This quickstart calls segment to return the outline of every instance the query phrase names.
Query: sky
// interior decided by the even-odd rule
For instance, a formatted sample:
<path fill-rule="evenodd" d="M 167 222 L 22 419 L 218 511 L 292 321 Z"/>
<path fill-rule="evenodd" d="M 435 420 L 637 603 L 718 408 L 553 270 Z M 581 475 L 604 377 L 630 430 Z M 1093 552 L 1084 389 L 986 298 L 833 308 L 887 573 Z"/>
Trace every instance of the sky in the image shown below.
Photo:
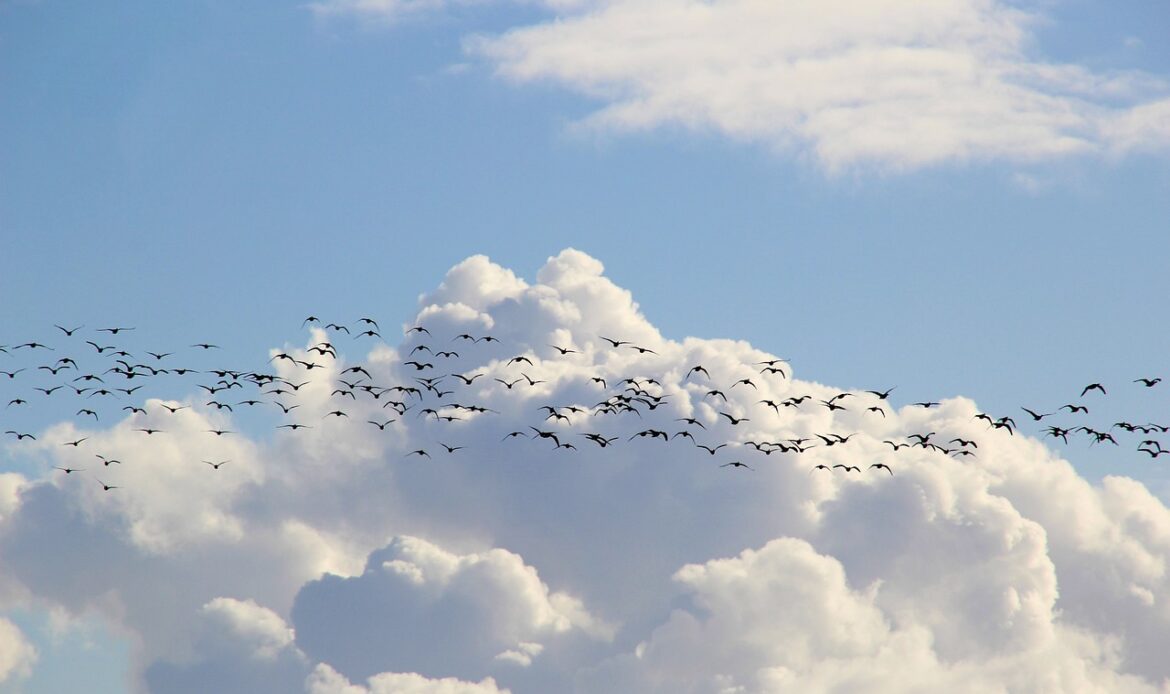
<path fill-rule="evenodd" d="M 0 428 L 37 437 L 0 439 L 0 691 L 653 692 L 891 691 L 1165 691 L 1170 675 L 1156 645 L 1170 637 L 1170 457 L 1139 453 L 1140 435 L 1111 429 L 1121 445 L 1042 436 L 1049 422 L 1105 428 L 1118 421 L 1168 423 L 1170 255 L 1170 7 L 1154 0 L 1117 7 L 1089 0 L 796 2 L 656 0 L 324 0 L 304 4 L 5 1 L 0 15 L 0 347 L 0 400 L 29 399 L 0 411 Z M 116 363 L 85 339 L 164 365 L 257 371 L 308 384 L 281 401 L 302 403 L 303 420 L 265 403 L 228 412 L 206 404 L 206 373 L 142 378 L 143 390 L 99 397 L 33 390 L 77 377 L 37 369 L 64 355 L 101 371 Z M 417 385 L 409 351 L 424 342 L 461 352 L 442 373 L 486 374 L 470 387 L 447 375 L 440 388 L 495 410 L 446 423 L 417 413 L 443 399 L 431 390 L 382 432 L 367 420 L 394 415 L 369 393 L 332 395 L 344 368 L 364 365 L 372 385 Z M 592 407 L 627 378 L 654 378 L 662 409 L 540 423 L 539 405 Z M 929 431 L 979 442 L 974 457 L 882 444 Z M 856 433 L 848 443 L 771 456 L 743 442 Z M 696 443 L 731 443 L 713 456 L 679 438 L 666 443 L 628 436 L 693 416 Z M 811 403 L 774 410 L 758 400 L 847 393 L 843 413 Z M 577 450 L 504 434 L 533 425 L 569 431 Z M 378 320 L 380 338 L 327 331 L 327 321 L 358 331 L 361 316 Z M 1045 413 L 1079 402 L 1091 411 L 1032 422 L 1021 406 Z M 1015 433 L 990 428 L 974 414 L 1014 418 Z M 273 356 L 281 352 L 329 365 L 311 372 Z M 758 361 L 785 358 L 785 375 L 759 373 Z M 595 431 L 620 440 L 603 449 L 576 434 Z M 337 359 L 304 351 L 325 339 L 337 345 Z M 462 333 L 498 335 L 501 344 L 462 343 Z M 631 341 L 658 354 L 608 346 L 600 336 Z M 883 416 L 864 408 L 892 386 Z M 523 373 L 546 384 L 504 387 Z"/>

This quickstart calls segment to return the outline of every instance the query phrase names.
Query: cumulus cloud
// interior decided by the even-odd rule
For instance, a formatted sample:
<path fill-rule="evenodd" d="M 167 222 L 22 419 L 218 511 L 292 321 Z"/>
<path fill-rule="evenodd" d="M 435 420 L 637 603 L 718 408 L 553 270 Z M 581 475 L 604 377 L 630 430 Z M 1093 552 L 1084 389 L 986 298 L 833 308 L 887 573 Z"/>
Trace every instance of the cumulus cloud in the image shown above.
<path fill-rule="evenodd" d="M 587 0 L 551 5 L 548 19 L 465 39 L 466 52 L 488 62 L 499 76 L 516 83 L 549 82 L 583 94 L 602 105 L 581 124 L 602 130 L 637 131 L 669 126 L 714 133 L 807 157 L 831 173 L 865 166 L 886 170 L 909 170 L 943 163 L 992 161 L 1043 162 L 1077 155 L 1120 156 L 1170 147 L 1170 87 L 1165 76 L 1118 70 L 1107 71 L 1047 60 L 1036 49 L 1035 27 L 1043 20 L 1031 6 L 999 0 L 958 0 L 924 3 L 913 0 L 768 2 L 759 0 Z M 447 6 L 443 0 L 420 2 L 339 0 L 316 6 L 320 13 L 386 20 Z"/>
<path fill-rule="evenodd" d="M 0 617 L 0 684 L 9 683 L 29 675 L 37 659 L 38 655 L 36 648 L 29 642 L 21 630 L 13 622 Z"/>
<path fill-rule="evenodd" d="M 477 683 L 463 681 L 452 678 L 430 679 L 414 673 L 381 673 L 368 679 L 368 686 L 354 685 L 326 664 L 321 664 L 313 672 L 306 683 L 308 694 L 509 694 L 509 690 L 499 688 L 491 677 L 486 678 Z"/>
<path fill-rule="evenodd" d="M 598 260 L 571 248 L 548 260 L 530 281 L 480 255 L 459 264 L 419 302 L 417 314 L 382 319 L 430 329 L 333 359 L 308 350 L 329 336 L 320 330 L 257 357 L 257 364 L 297 384 L 293 411 L 244 416 L 212 409 L 191 392 L 146 404 L 147 412 L 83 429 L 68 423 L 46 425 L 35 443 L 7 449 L 30 473 L 0 477 L 0 578 L 9 602 L 101 617 L 134 641 L 133 677 L 141 689 L 160 691 L 744 692 L 799 691 L 1158 691 L 1170 677 L 1162 646 L 1170 637 L 1170 510 L 1141 483 L 1118 476 L 1092 484 L 1040 439 L 988 429 L 971 399 L 938 395 L 938 408 L 886 406 L 886 418 L 866 411 L 878 399 L 857 391 L 835 412 L 817 403 L 840 392 L 785 365 L 784 375 L 759 372 L 770 353 L 740 340 L 665 337 Z M 978 441 L 977 456 L 960 459 L 923 446 L 892 451 L 888 443 L 921 432 Z M 50 465 L 92 466 L 94 451 L 122 459 L 115 491 L 105 492 L 89 472 L 65 475 Z M 639 415 L 607 413 L 596 404 L 640 390 Z M 763 452 L 748 441 L 815 442 L 805 453 Z M 430 373 L 447 375 L 432 392 L 415 378 Z M 652 427 L 668 432 L 669 442 L 635 435 Z M 313 427 L 292 433 L 274 426 L 290 420 Z M 531 426 L 554 434 L 571 449 L 534 435 Z M 166 436 L 134 431 L 165 421 Z M 403 363 L 413 357 L 435 363 L 423 371 Z M 712 455 L 694 444 L 730 444 Z M 803 405 L 779 406 L 786 398 L 808 395 Z M 311 371 L 276 354 L 321 365 Z M 226 427 L 241 433 L 223 438 L 207 431 Z M 232 460 L 217 471 L 199 460 Z M 613 348 L 601 335 L 638 345 Z M 614 440 L 601 449 L 585 433 Z M 833 434 L 850 435 L 847 443 L 827 445 Z M 87 436 L 80 449 L 59 443 Z M 189 407 L 169 415 L 162 403 Z"/>
<path fill-rule="evenodd" d="M 312 656 L 360 679 L 384 671 L 411 671 L 431 675 L 452 674 L 469 677 L 483 674 L 497 658 L 528 665 L 544 648 L 539 642 L 576 628 L 599 638 L 612 638 L 612 628 L 589 615 L 574 597 L 551 591 L 518 555 L 498 548 L 471 554 L 454 554 L 424 540 L 410 536 L 397 538 L 388 546 L 371 554 L 363 575 L 350 578 L 328 575 L 303 587 L 292 612 L 300 634 L 297 642 Z"/>

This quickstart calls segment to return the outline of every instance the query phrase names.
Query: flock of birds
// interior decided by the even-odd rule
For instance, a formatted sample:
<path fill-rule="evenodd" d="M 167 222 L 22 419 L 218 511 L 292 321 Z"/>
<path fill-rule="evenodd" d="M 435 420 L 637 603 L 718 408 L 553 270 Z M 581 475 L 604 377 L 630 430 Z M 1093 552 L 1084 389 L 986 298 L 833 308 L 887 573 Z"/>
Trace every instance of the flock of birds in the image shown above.
<path fill-rule="evenodd" d="M 196 342 L 180 351 L 130 351 L 119 338 L 133 332 L 135 327 L 69 328 L 58 324 L 53 346 L 36 341 L 0 346 L 0 398 L 6 403 L 0 415 L 0 427 L 18 411 L 68 399 L 66 414 L 84 423 L 99 422 L 112 413 L 128 418 L 147 443 L 154 437 L 167 435 L 166 418 L 201 404 L 183 405 L 164 400 L 145 401 L 138 391 L 167 377 L 196 379 L 195 387 L 206 392 L 205 411 L 236 413 L 244 408 L 266 408 L 281 418 L 275 429 L 292 433 L 325 425 L 330 421 L 379 414 L 363 421 L 382 432 L 409 415 L 447 425 L 477 416 L 500 415 L 499 411 L 481 404 L 462 402 L 465 394 L 487 385 L 505 396 L 549 382 L 536 371 L 549 359 L 569 359 L 580 352 L 576 345 L 550 345 L 545 359 L 530 349 L 507 359 L 506 345 L 492 335 L 434 335 L 424 324 L 406 329 L 398 371 L 405 373 L 402 383 L 376 383 L 374 366 L 358 364 L 339 370 L 329 396 L 331 410 L 309 421 L 300 416 L 298 394 L 339 357 L 335 344 L 325 339 L 303 351 L 275 353 L 263 371 L 222 368 L 190 368 L 192 354 L 215 355 L 222 348 L 210 342 Z M 895 388 L 838 393 L 826 399 L 803 393 L 782 399 L 750 398 L 752 408 L 732 407 L 727 394 L 758 391 L 765 379 L 788 379 L 787 360 L 778 358 L 756 362 L 757 376 L 741 378 L 720 388 L 703 364 L 693 364 L 676 385 L 690 388 L 714 409 L 714 418 L 672 417 L 668 405 L 674 395 L 656 378 L 634 375 L 618 377 L 601 373 L 589 377 L 588 387 L 600 393 L 595 405 L 545 403 L 535 409 L 543 418 L 506 433 L 501 441 L 521 439 L 547 443 L 553 451 L 570 452 L 586 445 L 605 449 L 639 440 L 675 445 L 679 440 L 711 456 L 720 468 L 755 470 L 756 460 L 776 454 L 798 456 L 813 448 L 845 446 L 858 434 L 829 432 L 770 441 L 734 436 L 740 426 L 756 417 L 780 416 L 788 409 L 823 408 L 830 414 L 851 410 L 869 417 L 886 417 L 888 401 Z M 1021 406 L 1021 419 L 1042 425 L 1043 436 L 1068 443 L 1070 437 L 1087 437 L 1091 444 L 1121 445 L 1120 437 L 1137 438 L 1136 450 L 1155 459 L 1170 454 L 1157 436 L 1170 432 L 1169 425 L 1123 421 L 1095 426 L 1065 419 L 1087 417 L 1092 398 L 1108 396 L 1104 384 L 1084 385 L 1077 400 L 1044 412 Z M 936 432 L 915 432 L 900 440 L 884 440 L 894 453 L 907 448 L 925 448 L 955 458 L 977 457 L 978 441 L 955 437 L 943 441 Z M 352 327 L 308 316 L 301 325 L 321 327 L 329 337 L 347 335 L 349 339 L 382 338 L 377 320 L 363 316 Z M 656 357 L 657 351 L 629 341 L 598 335 L 597 346 Z M 1013 417 L 977 413 L 990 432 L 1013 436 L 1018 425 Z M 406 457 L 432 458 L 432 453 L 452 455 L 468 447 L 442 441 L 406 452 Z M 94 468 L 55 466 L 62 475 L 107 470 L 123 461 L 93 451 Z M 638 423 L 622 433 L 584 431 L 596 416 Z M 39 440 L 34 432 L 4 426 L 4 435 L 17 443 Z M 809 470 L 861 474 L 861 465 L 817 464 Z M 193 459 L 216 471 L 232 462 L 195 455 Z M 475 350 L 479 367 L 466 372 L 454 369 Z M 85 436 L 55 444 L 80 450 L 91 441 Z M 1160 377 L 1140 377 L 1130 387 L 1155 388 Z M 869 463 L 867 470 L 894 475 L 894 469 L 886 462 Z M 236 434 L 234 430 L 211 428 L 205 434 L 217 438 Z M 108 482 L 93 475 L 106 493 L 121 487 Z M 285 377 L 268 371 L 273 363 L 288 367 Z M 722 424 L 723 439 L 709 439 L 715 423 Z M 911 402 L 912 407 L 937 408 L 938 401 Z"/>

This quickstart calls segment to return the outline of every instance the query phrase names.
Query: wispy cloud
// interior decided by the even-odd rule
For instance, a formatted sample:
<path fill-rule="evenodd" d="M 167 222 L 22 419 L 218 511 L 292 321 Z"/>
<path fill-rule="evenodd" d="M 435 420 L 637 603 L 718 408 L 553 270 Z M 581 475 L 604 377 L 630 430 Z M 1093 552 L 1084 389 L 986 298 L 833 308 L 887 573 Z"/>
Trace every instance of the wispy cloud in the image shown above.
<path fill-rule="evenodd" d="M 924 3 L 913 0 L 764 2 L 759 0 L 594 0 L 548 4 L 550 19 L 465 39 L 467 53 L 488 62 L 499 76 L 516 84 L 547 82 L 581 93 L 601 106 L 578 125 L 604 131 L 631 132 L 670 126 L 761 144 L 776 151 L 808 158 L 830 173 L 865 168 L 900 172 L 947 163 L 990 162 L 1046 162 L 1081 155 L 1104 157 L 1165 150 L 1170 146 L 1170 92 L 1166 76 L 1129 71 L 1102 71 L 1046 59 L 1035 46 L 1036 15 L 1001 0 L 958 0 Z M 412 3 L 339 0 L 317 6 L 319 13 L 386 21 L 446 6 L 447 0 Z"/>

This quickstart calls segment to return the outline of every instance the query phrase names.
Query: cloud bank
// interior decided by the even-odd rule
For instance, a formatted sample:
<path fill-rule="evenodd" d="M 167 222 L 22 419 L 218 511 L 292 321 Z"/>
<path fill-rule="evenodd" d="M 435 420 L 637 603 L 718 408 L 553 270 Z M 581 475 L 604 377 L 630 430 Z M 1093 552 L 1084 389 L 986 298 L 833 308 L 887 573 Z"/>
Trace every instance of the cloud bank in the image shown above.
<path fill-rule="evenodd" d="M 308 350 L 330 336 L 318 329 L 255 360 L 300 387 L 278 398 L 297 409 L 252 422 L 204 404 L 195 387 L 109 424 L 49 423 L 30 441 L 6 441 L 6 453 L 42 473 L 0 476 L 0 595 L 6 608 L 36 605 L 104 619 L 134 640 L 133 683 L 143 691 L 354 692 L 637 692 L 916 691 L 1155 692 L 1170 686 L 1163 646 L 1170 637 L 1170 510 L 1140 483 L 1119 476 L 1091 484 L 1044 441 L 987 427 L 970 399 L 940 395 L 938 408 L 913 407 L 857 391 L 825 407 L 840 392 L 778 362 L 781 372 L 760 372 L 773 355 L 741 340 L 665 337 L 595 259 L 571 248 L 548 260 L 531 282 L 479 255 L 457 264 L 402 322 L 404 338 L 376 344 L 333 359 Z M 17 677 L 33 668 L 35 653 L 10 622 L 0 621 L 0 676 Z M 977 455 L 959 458 L 925 446 L 894 449 L 886 443 L 929 431 L 937 443 L 956 438 L 978 441 Z M 124 461 L 102 479 L 121 488 L 107 492 L 85 473 L 64 474 L 51 465 L 87 467 L 98 453 Z M 803 454 L 763 444 L 806 439 Z M 301 422 L 311 429 L 274 429 L 277 422 Z M 448 374 L 429 391 L 418 379 Z M 277 353 L 322 365 L 310 371 Z M 633 343 L 615 349 L 600 336 Z M 231 460 L 218 470 L 200 461 Z M 657 428 L 667 439 L 636 434 Z"/>

